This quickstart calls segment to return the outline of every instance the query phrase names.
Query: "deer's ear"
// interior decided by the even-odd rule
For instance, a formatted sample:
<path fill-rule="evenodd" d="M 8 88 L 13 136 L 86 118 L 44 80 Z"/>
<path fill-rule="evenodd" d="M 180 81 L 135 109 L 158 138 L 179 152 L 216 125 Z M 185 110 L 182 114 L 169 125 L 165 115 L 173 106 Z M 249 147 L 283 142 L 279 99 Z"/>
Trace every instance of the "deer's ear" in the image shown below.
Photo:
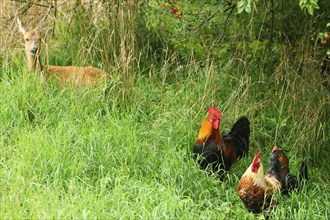
<path fill-rule="evenodd" d="M 25 26 L 22 22 L 21 22 L 19 18 L 17 16 L 17 22 L 19 30 L 23 35 L 26 31 Z"/>
<path fill-rule="evenodd" d="M 43 25 L 46 19 L 50 13 L 52 8 L 52 5 L 49 5 L 49 7 L 48 11 L 44 16 L 40 22 L 38 24 L 36 28 L 37 28 L 41 31 L 42 31 Z"/>
<path fill-rule="evenodd" d="M 48 15 L 44 16 L 40 22 L 38 23 L 37 28 L 41 31 L 43 27 L 45 20 L 47 16 Z"/>

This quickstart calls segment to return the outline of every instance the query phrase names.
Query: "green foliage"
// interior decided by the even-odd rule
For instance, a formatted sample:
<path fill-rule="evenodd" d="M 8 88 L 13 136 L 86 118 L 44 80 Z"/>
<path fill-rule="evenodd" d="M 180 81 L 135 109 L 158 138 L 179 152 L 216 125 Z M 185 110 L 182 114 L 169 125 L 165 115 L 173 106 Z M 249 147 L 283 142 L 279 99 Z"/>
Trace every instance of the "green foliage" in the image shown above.
<path fill-rule="evenodd" d="M 300 8 L 305 11 L 306 11 L 311 15 L 313 15 L 315 10 L 315 9 L 319 9 L 318 0 L 300 0 L 299 3 Z"/>
<path fill-rule="evenodd" d="M 237 13 L 242 13 L 244 11 L 248 13 L 251 13 L 252 9 L 252 4 L 254 4 L 255 0 L 240 0 L 239 2 L 238 0 L 237 7 Z"/>
<path fill-rule="evenodd" d="M 161 11 L 161 5 L 156 4 L 152 4 L 147 14 L 147 23 L 151 29 L 157 33 L 164 47 L 170 49 L 169 54 L 175 53 L 179 57 L 184 60 L 196 59 L 202 61 L 211 60 L 217 63 L 222 61 L 224 57 L 234 55 L 229 51 L 245 51 L 250 49 L 244 47 L 256 40 L 265 43 L 260 57 L 276 57 L 270 62 L 276 66 L 277 58 L 278 45 L 288 44 L 291 45 L 300 41 L 311 40 L 315 35 L 315 30 L 319 30 L 324 22 L 324 19 L 308 16 L 305 15 L 297 3 L 290 1 L 275 2 L 263 1 L 250 1 L 243 0 L 236 3 L 225 1 L 219 1 L 215 2 L 206 0 L 201 2 L 189 1 L 178 1 L 176 5 L 172 3 Z M 170 12 L 175 5 L 183 14 L 178 20 Z M 326 2 L 320 2 L 320 9 L 317 14 L 329 13 Z M 257 13 L 240 13 L 244 11 L 252 12 L 252 8 L 258 9 Z M 237 10 L 239 13 L 232 13 Z M 307 42 L 312 45 L 312 41 Z"/>
<path fill-rule="evenodd" d="M 326 31 L 319 32 L 317 36 L 320 43 L 326 48 L 326 53 L 325 51 L 326 56 L 330 57 L 330 48 L 327 47 L 327 44 L 330 38 L 329 33 L 329 31 L 330 23 L 327 23 L 326 26 Z"/>
<path fill-rule="evenodd" d="M 257 2 L 268 3 L 268 1 L 248 0 L 238 0 L 237 3 L 237 12 L 238 14 L 243 12 L 250 13 L 252 12 L 252 8 Z M 319 3 L 318 5 L 318 0 L 299 0 L 299 5 L 301 9 L 301 10 L 309 12 L 308 13 L 308 14 L 313 15 L 315 10 L 320 8 Z M 236 3 L 227 1 L 217 1 L 209 0 L 205 0 L 203 1 L 199 1 L 200 5 L 207 4 L 223 4 L 224 2 L 229 3 L 236 4 Z M 189 1 L 192 2 L 196 2 L 194 1 Z"/>
<path fill-rule="evenodd" d="M 165 47 L 169 47 L 182 58 L 188 60 L 192 57 L 199 60 L 205 60 L 206 58 L 215 59 L 220 56 L 219 51 L 219 45 L 221 42 L 222 35 L 225 35 L 222 29 L 226 23 L 226 17 L 221 13 L 228 8 L 232 7 L 231 12 L 235 8 L 232 6 L 227 6 L 224 2 L 212 1 L 178 1 L 178 3 L 167 5 L 163 11 L 159 5 L 154 6 L 150 9 L 147 17 L 149 18 L 148 22 L 153 29 L 158 33 Z M 179 8 L 177 14 L 182 12 L 182 16 L 177 18 L 170 12 L 173 7 Z"/>
<path fill-rule="evenodd" d="M 301 9 L 301 10 L 309 12 L 308 13 L 308 14 L 313 15 L 315 10 L 320 8 L 318 4 L 318 0 L 299 0 L 299 5 Z M 258 1 L 254 0 L 239 0 L 237 3 L 237 11 L 238 13 L 242 13 L 244 11 L 247 13 L 251 13 L 252 9 L 252 6 Z"/>

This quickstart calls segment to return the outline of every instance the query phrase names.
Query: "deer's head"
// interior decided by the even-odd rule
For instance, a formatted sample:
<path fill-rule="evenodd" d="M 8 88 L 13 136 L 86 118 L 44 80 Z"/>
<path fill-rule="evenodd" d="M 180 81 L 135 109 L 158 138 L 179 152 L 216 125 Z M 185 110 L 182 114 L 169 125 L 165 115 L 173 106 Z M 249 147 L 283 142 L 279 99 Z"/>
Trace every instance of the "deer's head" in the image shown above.
<path fill-rule="evenodd" d="M 22 23 L 18 17 L 17 16 L 17 21 L 19 29 L 19 30 L 23 35 L 25 43 L 25 47 L 26 53 L 30 56 L 37 56 L 39 53 L 41 49 L 41 32 L 44 19 L 42 19 L 36 27 L 32 29 L 28 27 L 24 26 L 26 25 Z"/>

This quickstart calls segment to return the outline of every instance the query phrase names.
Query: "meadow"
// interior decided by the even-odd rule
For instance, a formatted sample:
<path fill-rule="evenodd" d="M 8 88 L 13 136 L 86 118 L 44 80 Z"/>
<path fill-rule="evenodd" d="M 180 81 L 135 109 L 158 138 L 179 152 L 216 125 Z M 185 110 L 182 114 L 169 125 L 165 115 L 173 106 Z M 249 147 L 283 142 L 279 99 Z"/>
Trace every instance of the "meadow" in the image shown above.
<path fill-rule="evenodd" d="M 265 219 L 265 215 L 256 216 L 246 210 L 236 191 L 238 181 L 258 151 L 263 150 L 262 162 L 265 170 L 272 147 L 277 146 L 288 151 L 291 172 L 296 175 L 302 160 L 308 163 L 309 180 L 301 192 L 295 192 L 285 197 L 278 196 L 278 206 L 270 215 L 271 219 L 330 219 L 329 161 L 329 91 L 322 85 L 319 65 L 308 65 L 301 74 L 293 60 L 285 56 L 287 51 L 281 52 L 281 62 L 273 75 L 263 71 L 257 55 L 253 54 L 254 62 L 246 63 L 243 56 L 239 58 L 233 53 L 218 62 L 205 58 L 202 62 L 191 57 L 182 63 L 177 56 L 173 61 L 173 53 L 159 62 L 146 55 L 139 57 L 138 62 L 153 63 L 149 68 L 136 68 L 127 70 L 130 64 L 113 60 L 111 67 L 106 66 L 110 61 L 99 55 L 105 47 L 94 54 L 87 48 L 81 48 L 82 42 L 71 41 L 78 36 L 65 35 L 65 23 L 57 23 L 57 32 L 65 40 L 51 39 L 52 53 L 49 60 L 61 65 L 71 56 L 77 65 L 90 62 L 89 56 L 93 57 L 94 64 L 103 64 L 113 79 L 96 88 L 87 86 L 78 90 L 70 87 L 60 87 L 55 79 L 43 84 L 44 78 L 39 72 L 28 72 L 23 46 L 1 58 L 0 95 L 0 219 L 257 219 Z M 251 123 L 250 154 L 236 163 L 223 182 L 216 175 L 201 170 L 192 153 L 192 147 L 209 106 L 215 106 L 223 112 L 220 128 L 225 134 L 240 116 L 246 115 Z M 108 41 L 107 47 L 114 47 L 113 41 Z M 92 32 L 87 34 L 91 38 L 95 36 Z M 16 40 L 21 41 L 19 33 Z"/>

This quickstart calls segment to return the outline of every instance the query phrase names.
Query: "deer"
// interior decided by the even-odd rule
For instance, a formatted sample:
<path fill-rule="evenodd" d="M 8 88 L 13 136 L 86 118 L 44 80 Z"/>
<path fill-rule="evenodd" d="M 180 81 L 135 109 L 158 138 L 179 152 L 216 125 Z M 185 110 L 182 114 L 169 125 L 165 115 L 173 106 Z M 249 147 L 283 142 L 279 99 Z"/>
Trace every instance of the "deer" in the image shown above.
<path fill-rule="evenodd" d="M 25 42 L 25 49 L 27 57 L 29 71 L 35 71 L 37 70 L 44 74 L 46 81 L 51 77 L 57 78 L 62 86 L 68 82 L 72 82 L 74 85 L 79 86 L 83 84 L 89 84 L 87 85 L 97 86 L 99 85 L 98 81 L 102 78 L 108 78 L 109 74 L 98 68 L 90 66 L 83 67 L 75 66 L 63 66 L 43 65 L 40 59 L 42 32 L 43 24 L 47 16 L 46 14 L 36 27 L 32 29 L 28 27 L 17 17 L 17 21 L 19 30 L 22 34 L 24 38 Z"/>

